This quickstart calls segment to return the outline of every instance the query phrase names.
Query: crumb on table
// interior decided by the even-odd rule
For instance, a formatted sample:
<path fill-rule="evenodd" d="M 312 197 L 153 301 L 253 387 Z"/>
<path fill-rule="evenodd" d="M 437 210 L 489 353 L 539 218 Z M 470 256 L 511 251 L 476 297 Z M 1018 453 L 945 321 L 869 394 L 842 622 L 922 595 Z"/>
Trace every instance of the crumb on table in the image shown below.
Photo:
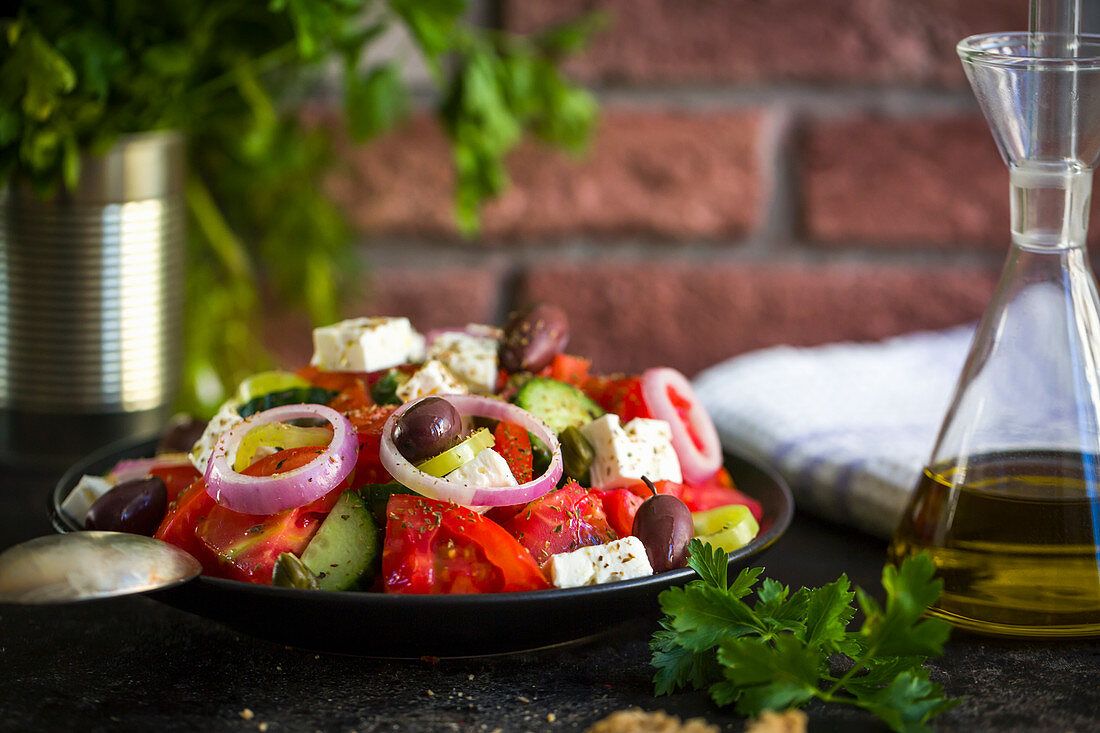
<path fill-rule="evenodd" d="M 804 733 L 807 729 L 807 716 L 802 710 L 791 709 L 780 713 L 765 711 L 757 718 L 748 721 L 744 733 Z"/>
<path fill-rule="evenodd" d="M 684 721 L 663 711 L 646 712 L 637 707 L 626 710 L 618 711 L 597 722 L 587 729 L 586 733 L 720 733 L 719 728 L 698 718 L 691 719 Z"/>

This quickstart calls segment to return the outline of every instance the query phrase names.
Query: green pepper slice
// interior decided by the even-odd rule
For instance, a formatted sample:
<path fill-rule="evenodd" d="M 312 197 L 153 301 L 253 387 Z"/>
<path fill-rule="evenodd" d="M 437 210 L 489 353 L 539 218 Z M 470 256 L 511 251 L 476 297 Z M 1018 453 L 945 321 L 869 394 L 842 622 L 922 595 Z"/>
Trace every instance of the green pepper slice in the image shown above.
<path fill-rule="evenodd" d="M 417 465 L 417 469 L 436 477 L 442 477 L 471 461 L 484 449 L 492 447 L 495 443 L 492 433 L 484 427 L 477 430 L 464 440 L 440 454 Z"/>

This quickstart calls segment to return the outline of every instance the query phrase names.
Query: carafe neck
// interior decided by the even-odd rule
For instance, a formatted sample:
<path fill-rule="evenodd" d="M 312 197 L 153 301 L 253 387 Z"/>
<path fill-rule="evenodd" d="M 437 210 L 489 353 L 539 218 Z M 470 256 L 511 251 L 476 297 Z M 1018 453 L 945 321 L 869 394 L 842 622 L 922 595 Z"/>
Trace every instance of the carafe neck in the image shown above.
<path fill-rule="evenodd" d="M 1068 165 L 1063 161 L 1049 162 L 1026 160 L 1010 166 L 1012 241 L 1018 246 L 1031 250 L 1067 249 L 1084 246 L 1087 232 L 1092 179 L 1092 170 L 1078 165 Z"/>

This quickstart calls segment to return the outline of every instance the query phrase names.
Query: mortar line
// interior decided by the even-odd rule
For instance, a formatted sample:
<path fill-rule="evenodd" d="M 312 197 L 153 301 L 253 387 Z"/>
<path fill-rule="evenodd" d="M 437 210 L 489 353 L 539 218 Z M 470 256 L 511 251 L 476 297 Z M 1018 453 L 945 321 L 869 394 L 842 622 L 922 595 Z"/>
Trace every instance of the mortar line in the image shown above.
<path fill-rule="evenodd" d="M 484 247 L 457 249 L 449 245 L 401 240 L 375 241 L 359 250 L 368 267 L 379 269 L 417 267 L 446 268 L 494 268 L 502 270 L 505 278 L 517 276 L 530 269 L 548 265 L 600 263 L 636 264 L 645 262 L 697 264 L 718 263 L 741 263 L 757 265 L 789 265 L 854 264 L 904 266 L 999 266 L 1003 261 L 1003 251 L 999 248 L 920 247 L 916 244 L 896 245 L 870 242 L 841 246 L 831 246 L 807 241 L 791 240 L 774 249 L 754 245 L 753 240 L 723 241 L 687 241 L 676 243 L 624 239 L 592 241 L 580 237 L 513 248 L 501 249 Z M 505 297 L 499 307 L 508 308 Z"/>

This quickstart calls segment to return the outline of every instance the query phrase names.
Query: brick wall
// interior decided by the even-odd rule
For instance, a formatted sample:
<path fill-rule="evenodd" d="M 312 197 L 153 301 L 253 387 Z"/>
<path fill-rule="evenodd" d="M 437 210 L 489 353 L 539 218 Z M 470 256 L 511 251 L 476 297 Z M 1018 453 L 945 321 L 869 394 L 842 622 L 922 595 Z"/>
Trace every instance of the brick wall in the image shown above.
<path fill-rule="evenodd" d="M 364 235 L 362 249 L 373 273 L 351 311 L 410 314 L 422 329 L 477 320 L 498 321 L 516 304 L 538 299 L 559 302 L 572 317 L 575 351 L 592 355 L 598 368 L 632 370 L 662 362 L 690 373 L 735 354 L 775 344 L 811 345 L 842 339 L 876 339 L 916 329 L 945 327 L 977 317 L 988 300 L 1008 243 L 1007 174 L 965 81 L 953 45 L 968 33 L 1026 29 L 1027 0 L 502 0 L 492 13 L 508 30 L 529 31 L 596 7 L 611 11 L 614 25 L 567 69 L 596 92 L 605 110 L 588 156 L 577 160 L 530 145 L 514 154 L 514 187 L 486 210 L 484 234 L 472 240 L 459 239 L 450 220 L 451 172 L 440 130 L 425 118 L 368 147 L 347 152 L 347 166 L 331 187 Z"/>

